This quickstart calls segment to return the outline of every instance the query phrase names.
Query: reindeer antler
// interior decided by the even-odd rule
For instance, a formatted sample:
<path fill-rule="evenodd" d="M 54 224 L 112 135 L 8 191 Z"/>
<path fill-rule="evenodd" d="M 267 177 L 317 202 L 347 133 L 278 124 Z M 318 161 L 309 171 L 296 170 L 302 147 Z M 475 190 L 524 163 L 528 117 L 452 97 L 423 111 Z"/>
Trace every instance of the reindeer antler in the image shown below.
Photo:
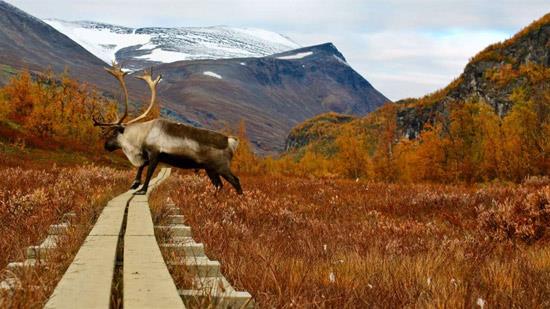
<path fill-rule="evenodd" d="M 128 115 L 128 91 L 125 82 L 124 77 L 129 73 L 123 71 L 121 66 L 114 61 L 112 63 L 112 68 L 104 68 L 107 72 L 115 77 L 119 82 L 123 90 L 125 99 L 124 102 L 125 103 L 124 108 L 124 113 L 122 117 L 117 116 L 117 121 L 110 123 L 105 123 L 99 122 L 93 117 L 94 126 L 114 126 L 122 124 L 122 122 Z"/>
<path fill-rule="evenodd" d="M 150 104 L 146 111 L 141 115 L 127 122 L 126 124 L 129 124 L 134 123 L 143 119 L 147 117 L 151 111 L 155 103 L 156 97 L 156 87 L 161 80 L 163 75 L 159 75 L 154 81 L 152 77 L 153 73 L 153 68 L 149 68 L 151 69 L 149 71 L 145 70 L 143 74 L 143 75 L 135 77 L 137 78 L 145 81 L 148 85 L 150 89 L 151 93 L 151 97 Z"/>

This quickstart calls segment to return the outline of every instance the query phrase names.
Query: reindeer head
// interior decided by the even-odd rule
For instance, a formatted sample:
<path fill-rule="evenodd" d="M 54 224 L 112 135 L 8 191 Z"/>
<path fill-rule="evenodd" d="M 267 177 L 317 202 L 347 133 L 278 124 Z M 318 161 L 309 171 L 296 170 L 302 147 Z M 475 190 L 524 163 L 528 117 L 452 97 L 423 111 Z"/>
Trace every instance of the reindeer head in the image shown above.
<path fill-rule="evenodd" d="M 128 91 L 124 79 L 128 72 L 123 72 L 121 66 L 113 62 L 112 68 L 104 68 L 107 72 L 115 77 L 119 82 L 123 90 L 124 96 L 124 112 L 121 118 L 117 114 L 117 119 L 115 122 L 107 123 L 100 122 L 93 118 L 94 126 L 97 126 L 111 128 L 107 132 L 106 136 L 105 149 L 109 151 L 113 151 L 121 148 L 119 141 L 119 136 L 123 134 L 126 127 L 139 121 L 146 118 L 150 113 L 154 106 L 156 98 L 156 87 L 162 78 L 160 74 L 156 79 L 152 80 L 152 67 L 149 71 L 145 70 L 143 75 L 135 77 L 144 80 L 149 86 L 151 93 L 151 98 L 149 106 L 145 112 L 136 118 L 126 122 L 123 122 L 128 115 Z"/>

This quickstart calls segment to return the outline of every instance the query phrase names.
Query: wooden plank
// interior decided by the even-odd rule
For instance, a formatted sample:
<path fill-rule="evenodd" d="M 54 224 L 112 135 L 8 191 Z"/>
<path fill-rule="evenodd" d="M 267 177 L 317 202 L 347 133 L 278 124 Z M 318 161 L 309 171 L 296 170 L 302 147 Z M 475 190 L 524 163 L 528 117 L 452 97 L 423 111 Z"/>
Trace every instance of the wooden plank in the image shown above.
<path fill-rule="evenodd" d="M 103 210 L 90 233 L 79 250 L 75 258 L 64 275 L 46 304 L 45 308 L 72 308 L 76 306 L 84 308 L 109 308 L 111 292 L 111 288 L 115 266 L 118 241 L 120 235 L 127 203 L 132 196 L 131 191 L 128 191 L 111 200 Z"/>
<path fill-rule="evenodd" d="M 123 275 L 124 281 L 124 298 L 123 302 L 125 307 L 130 308 L 185 308 L 182 300 L 167 268 L 154 234 L 154 227 L 146 196 L 137 196 L 129 203 L 126 232 L 124 238 L 124 271 Z M 158 184 L 169 175 L 169 171 L 160 172 L 158 180 L 153 186 Z"/>
<path fill-rule="evenodd" d="M 130 190 L 111 200 L 103 210 L 96 223 L 81 247 L 72 263 L 56 287 L 45 308 L 102 308 L 108 309 L 110 305 L 111 289 L 115 267 L 118 242 L 128 201 L 132 199 L 134 190 Z M 163 169 L 157 178 L 151 181 L 153 187 L 165 179 L 170 172 Z"/>
<path fill-rule="evenodd" d="M 112 282 L 116 256 L 117 245 L 119 236 L 96 236 L 90 235 L 86 239 L 83 245 L 72 263 L 57 286 L 45 307 L 46 308 L 72 308 L 109 308 Z"/>

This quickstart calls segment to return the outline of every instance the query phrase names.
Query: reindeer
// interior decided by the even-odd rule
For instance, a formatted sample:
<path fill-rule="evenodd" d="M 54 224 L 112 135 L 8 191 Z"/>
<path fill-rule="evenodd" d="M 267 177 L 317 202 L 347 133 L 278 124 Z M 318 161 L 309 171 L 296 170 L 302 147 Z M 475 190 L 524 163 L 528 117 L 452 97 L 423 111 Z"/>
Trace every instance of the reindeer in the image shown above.
<path fill-rule="evenodd" d="M 147 110 L 141 115 L 129 121 L 123 122 L 128 117 L 128 92 L 124 79 L 127 73 L 122 71 L 121 67 L 114 62 L 112 68 L 105 68 L 106 71 L 117 79 L 124 93 L 124 112 L 121 118 L 117 114 L 117 121 L 110 123 L 100 122 L 93 118 L 94 126 L 107 127 L 111 128 L 104 146 L 106 150 L 111 152 L 121 148 L 131 164 L 139 168 L 131 189 L 136 189 L 140 186 L 143 169 L 148 166 L 146 177 L 141 189 L 133 193 L 137 195 L 146 194 L 150 180 L 158 164 L 163 163 L 175 167 L 185 169 L 205 169 L 208 176 L 215 187 L 219 190 L 223 185 L 220 175 L 234 187 L 238 194 L 243 194 L 239 179 L 231 172 L 230 164 L 239 142 L 237 138 L 209 130 L 197 128 L 160 118 L 142 122 L 138 122 L 148 117 L 154 106 L 156 98 L 156 88 L 162 77 L 152 78 L 152 69 L 137 77 L 146 82 L 151 92 L 151 99 Z"/>

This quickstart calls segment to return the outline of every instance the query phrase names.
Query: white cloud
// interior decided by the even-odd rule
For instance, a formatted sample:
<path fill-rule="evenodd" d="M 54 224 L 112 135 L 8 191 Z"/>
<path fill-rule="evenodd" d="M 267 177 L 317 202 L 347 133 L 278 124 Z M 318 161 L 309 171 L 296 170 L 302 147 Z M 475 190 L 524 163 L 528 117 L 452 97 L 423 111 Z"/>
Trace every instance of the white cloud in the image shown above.
<path fill-rule="evenodd" d="M 417 97 L 443 87 L 459 75 L 470 58 L 490 44 L 506 39 L 509 35 L 505 32 L 491 31 L 456 30 L 437 33 L 431 33 L 393 30 L 363 35 L 362 43 L 364 47 L 363 59 L 358 65 L 358 70 L 367 69 L 365 74 L 382 92 L 387 94 L 392 100 L 407 97 Z M 405 83 L 410 83 L 411 87 L 402 87 Z"/>

